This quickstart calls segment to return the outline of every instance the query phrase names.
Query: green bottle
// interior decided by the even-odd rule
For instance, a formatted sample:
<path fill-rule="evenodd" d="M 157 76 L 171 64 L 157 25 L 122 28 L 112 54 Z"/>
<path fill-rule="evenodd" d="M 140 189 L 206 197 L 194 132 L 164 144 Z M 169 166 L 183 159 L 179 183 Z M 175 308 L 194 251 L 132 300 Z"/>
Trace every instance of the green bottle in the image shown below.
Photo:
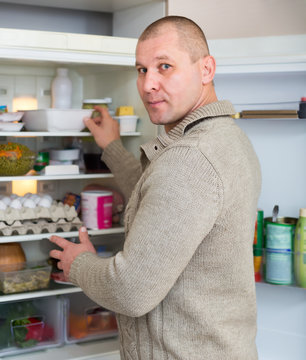
<path fill-rule="evenodd" d="M 295 274 L 296 284 L 301 287 L 306 288 L 306 209 L 301 207 L 299 214 L 299 218 L 297 223 L 295 232 L 294 251 L 295 252 L 294 259 L 294 270 Z"/>

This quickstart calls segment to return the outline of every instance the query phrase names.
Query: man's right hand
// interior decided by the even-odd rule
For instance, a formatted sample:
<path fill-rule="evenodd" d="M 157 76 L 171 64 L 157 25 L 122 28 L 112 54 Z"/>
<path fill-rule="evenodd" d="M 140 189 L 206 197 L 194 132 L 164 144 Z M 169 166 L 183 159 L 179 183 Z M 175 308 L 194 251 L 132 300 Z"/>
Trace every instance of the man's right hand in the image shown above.
<path fill-rule="evenodd" d="M 86 126 L 90 131 L 94 137 L 95 140 L 98 146 L 104 149 L 108 146 L 111 142 L 120 138 L 120 130 L 118 121 L 117 121 L 110 116 L 108 111 L 106 107 L 95 106 L 94 109 L 98 111 L 102 115 L 94 118 L 84 118 L 84 122 Z"/>

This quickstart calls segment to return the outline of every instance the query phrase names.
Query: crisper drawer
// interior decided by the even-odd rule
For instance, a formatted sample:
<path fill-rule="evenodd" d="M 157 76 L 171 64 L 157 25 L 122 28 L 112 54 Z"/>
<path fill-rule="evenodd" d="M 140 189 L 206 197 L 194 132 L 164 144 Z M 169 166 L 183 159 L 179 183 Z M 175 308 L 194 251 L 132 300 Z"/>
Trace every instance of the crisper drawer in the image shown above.
<path fill-rule="evenodd" d="M 47 297 L 32 300 L 13 302 L 0 304 L 0 357 L 8 355 L 30 352 L 47 348 L 59 346 L 63 344 L 63 300 L 58 297 Z"/>
<path fill-rule="evenodd" d="M 66 343 L 74 343 L 117 336 L 118 333 L 116 319 L 114 313 L 103 308 L 98 305 L 81 292 L 76 294 L 69 294 L 65 296 L 65 307 L 66 319 L 65 334 L 64 338 Z"/>

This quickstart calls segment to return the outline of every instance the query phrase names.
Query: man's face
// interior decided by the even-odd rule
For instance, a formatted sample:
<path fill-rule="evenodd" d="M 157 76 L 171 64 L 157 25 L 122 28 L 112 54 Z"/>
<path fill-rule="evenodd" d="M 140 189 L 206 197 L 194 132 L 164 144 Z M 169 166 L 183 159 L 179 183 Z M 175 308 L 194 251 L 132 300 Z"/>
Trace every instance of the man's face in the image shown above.
<path fill-rule="evenodd" d="M 201 59 L 193 63 L 188 52 L 179 44 L 176 31 L 172 28 L 168 28 L 168 31 L 163 31 L 161 35 L 139 42 L 136 51 L 136 66 L 138 73 L 137 85 L 139 93 L 150 117 L 152 123 L 165 125 L 167 131 L 173 127 L 189 113 L 200 106 L 204 104 L 204 94 L 202 80 Z"/>

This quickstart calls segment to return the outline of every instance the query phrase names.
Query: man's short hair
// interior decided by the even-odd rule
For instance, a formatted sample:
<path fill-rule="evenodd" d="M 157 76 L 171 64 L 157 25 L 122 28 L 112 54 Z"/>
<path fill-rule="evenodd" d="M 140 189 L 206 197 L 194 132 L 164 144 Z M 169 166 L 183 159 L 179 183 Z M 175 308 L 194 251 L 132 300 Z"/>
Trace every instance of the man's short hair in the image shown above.
<path fill-rule="evenodd" d="M 209 50 L 206 38 L 201 28 L 193 21 L 185 17 L 179 16 L 168 16 L 161 18 L 149 25 L 143 32 L 140 36 L 138 41 L 140 42 L 145 40 L 159 36 L 168 26 L 173 26 L 177 32 L 179 40 L 180 45 L 189 53 L 190 57 L 193 62 L 197 61 L 200 58 L 209 55 Z"/>

